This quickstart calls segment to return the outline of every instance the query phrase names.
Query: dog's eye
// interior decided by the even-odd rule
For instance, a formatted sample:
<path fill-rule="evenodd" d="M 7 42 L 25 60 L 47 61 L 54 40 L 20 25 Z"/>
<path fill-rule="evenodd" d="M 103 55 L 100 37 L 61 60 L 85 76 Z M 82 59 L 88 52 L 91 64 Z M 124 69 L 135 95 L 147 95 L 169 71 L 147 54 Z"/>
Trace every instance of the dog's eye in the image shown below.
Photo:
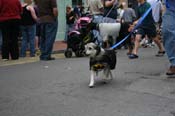
<path fill-rule="evenodd" d="M 90 48 L 89 46 L 89 50 L 92 50 L 91 46 Z"/>

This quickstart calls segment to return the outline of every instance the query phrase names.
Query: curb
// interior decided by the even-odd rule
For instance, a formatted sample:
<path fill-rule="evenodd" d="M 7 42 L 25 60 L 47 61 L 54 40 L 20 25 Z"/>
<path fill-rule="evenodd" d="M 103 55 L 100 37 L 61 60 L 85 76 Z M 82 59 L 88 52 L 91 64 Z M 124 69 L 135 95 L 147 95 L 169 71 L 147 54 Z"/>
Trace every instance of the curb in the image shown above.
<path fill-rule="evenodd" d="M 57 54 L 64 53 L 65 52 L 65 48 L 64 50 L 56 50 L 51 53 L 53 54 Z"/>

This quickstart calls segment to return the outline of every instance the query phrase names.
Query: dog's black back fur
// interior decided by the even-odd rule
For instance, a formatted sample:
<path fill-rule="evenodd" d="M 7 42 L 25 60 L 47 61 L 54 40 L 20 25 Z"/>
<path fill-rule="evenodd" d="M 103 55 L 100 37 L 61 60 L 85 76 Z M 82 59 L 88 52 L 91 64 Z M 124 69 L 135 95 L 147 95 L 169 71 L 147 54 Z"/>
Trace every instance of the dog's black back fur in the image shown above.
<path fill-rule="evenodd" d="M 92 66 L 96 64 L 101 64 L 105 63 L 109 64 L 111 70 L 115 69 L 117 61 L 116 54 L 117 53 L 113 50 L 105 50 L 105 54 L 101 57 L 99 58 L 93 57 L 95 58 L 90 58 L 90 71 L 92 67 Z"/>

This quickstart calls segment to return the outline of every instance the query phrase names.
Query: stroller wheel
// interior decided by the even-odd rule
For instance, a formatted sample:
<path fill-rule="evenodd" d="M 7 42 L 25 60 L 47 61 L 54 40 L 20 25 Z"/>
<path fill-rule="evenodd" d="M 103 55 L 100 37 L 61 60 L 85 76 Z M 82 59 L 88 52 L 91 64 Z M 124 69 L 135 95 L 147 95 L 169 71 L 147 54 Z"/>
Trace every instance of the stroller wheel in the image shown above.
<path fill-rule="evenodd" d="M 71 58 L 72 56 L 72 50 L 66 50 L 64 54 L 66 58 Z"/>

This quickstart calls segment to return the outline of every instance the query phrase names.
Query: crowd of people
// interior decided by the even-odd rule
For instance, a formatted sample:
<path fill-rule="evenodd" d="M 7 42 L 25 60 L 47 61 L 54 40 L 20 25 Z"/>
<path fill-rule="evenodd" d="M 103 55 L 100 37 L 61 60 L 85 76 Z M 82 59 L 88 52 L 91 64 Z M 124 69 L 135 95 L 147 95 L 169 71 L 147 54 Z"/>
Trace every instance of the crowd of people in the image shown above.
<path fill-rule="evenodd" d="M 129 46 L 129 51 L 127 54 L 130 59 L 135 59 L 140 58 L 138 54 L 141 40 L 145 39 L 151 42 L 155 42 L 159 49 L 156 56 L 163 56 L 166 50 L 171 65 L 166 75 L 175 75 L 175 31 L 174 27 L 173 18 L 175 18 L 175 2 L 172 0 L 166 0 L 165 2 L 152 0 L 137 0 L 137 7 L 133 8 L 132 4 L 128 4 L 124 2 L 120 3 L 116 0 L 87 0 L 88 10 L 93 17 L 93 21 L 97 23 L 101 23 L 106 21 L 116 23 L 114 22 L 123 23 L 129 25 L 127 32 L 133 32 L 133 34 L 128 38 L 133 41 L 133 47 Z M 26 50 L 30 47 L 30 56 L 33 57 L 35 56 L 35 47 L 36 49 L 35 41 L 37 34 L 39 41 L 39 47 L 41 52 L 40 59 L 46 61 L 55 59 L 51 55 L 54 43 L 56 36 L 58 26 L 58 22 L 57 17 L 58 17 L 57 0 L 34 0 L 34 4 L 32 0 L 26 0 L 22 3 L 18 0 L 0 0 L 0 48 L 3 60 L 6 61 L 10 59 L 16 60 L 20 57 L 26 57 Z M 84 9 L 81 5 L 77 5 L 73 10 L 71 6 L 67 5 L 66 10 L 66 32 L 64 40 L 67 41 L 67 33 L 72 30 L 76 21 L 79 17 L 83 16 Z M 138 25 L 140 20 L 150 7 L 152 7 L 152 12 L 149 12 L 143 21 Z M 93 30 L 94 36 L 96 36 L 99 41 L 102 40 L 97 30 Z M 18 44 L 19 35 L 22 35 L 22 40 L 20 50 Z M 162 39 L 158 33 L 157 33 L 160 28 L 162 28 Z M 137 26 L 137 28 L 134 27 Z"/>
<path fill-rule="evenodd" d="M 55 0 L 41 0 L 43 1 L 37 0 L 24 0 L 22 3 L 18 0 L 0 0 L 0 29 L 2 33 L 0 39 L 1 37 L 2 43 L 1 50 L 2 60 L 5 61 L 12 60 L 16 60 L 20 58 L 18 57 L 26 57 L 26 50 L 30 48 L 30 55 L 31 57 L 35 57 L 35 39 L 36 35 L 38 35 L 40 39 L 40 43 L 39 47 L 41 52 L 40 59 L 41 60 L 54 60 L 54 59 L 51 55 L 53 47 L 54 42 L 56 37 L 57 29 L 58 24 L 57 23 L 58 12 L 57 5 L 57 1 Z M 22 41 L 21 40 L 21 45 L 20 47 L 18 42 L 21 35 Z"/>
<path fill-rule="evenodd" d="M 163 1 L 165 5 L 166 9 L 164 9 L 164 7 L 162 3 L 162 1 L 148 0 L 137 0 L 137 8 L 133 8 L 136 10 L 131 9 L 132 7 L 129 3 L 129 7 L 125 7 L 126 3 L 122 3 L 118 9 L 117 7 L 118 3 L 117 0 L 104 0 L 102 1 L 103 9 L 103 17 L 109 17 L 114 19 L 122 23 L 125 22 L 130 23 L 130 25 L 128 29 L 128 31 L 134 32 L 134 37 L 133 35 L 134 41 L 134 46 L 129 48 L 129 52 L 128 55 L 129 59 L 136 59 L 139 57 L 138 54 L 138 50 L 140 46 L 140 41 L 144 38 L 145 38 L 151 42 L 154 41 L 157 45 L 159 50 L 158 51 L 156 55 L 157 56 L 163 56 L 166 50 L 168 57 L 171 65 L 166 74 L 169 75 L 175 75 L 175 45 L 175 30 L 172 21 L 175 15 L 174 13 L 175 9 L 175 2 L 172 1 L 174 0 L 169 0 Z M 89 0 L 91 12 L 94 16 L 98 16 L 101 15 L 102 7 L 98 7 L 101 6 L 101 0 L 98 0 L 98 4 L 96 0 Z M 153 12 L 149 12 L 141 23 L 140 24 L 140 20 L 151 7 Z M 163 38 L 160 37 L 159 33 L 157 33 L 162 27 L 162 32 Z M 101 12 L 97 15 L 96 12 Z M 165 12 L 164 16 L 163 11 L 165 11 Z M 163 24 L 162 25 L 162 21 L 163 19 Z M 161 41 L 163 41 L 163 45 L 162 43 Z M 162 14 L 163 18 L 162 20 Z M 131 39 L 131 37 L 128 38 Z"/>

